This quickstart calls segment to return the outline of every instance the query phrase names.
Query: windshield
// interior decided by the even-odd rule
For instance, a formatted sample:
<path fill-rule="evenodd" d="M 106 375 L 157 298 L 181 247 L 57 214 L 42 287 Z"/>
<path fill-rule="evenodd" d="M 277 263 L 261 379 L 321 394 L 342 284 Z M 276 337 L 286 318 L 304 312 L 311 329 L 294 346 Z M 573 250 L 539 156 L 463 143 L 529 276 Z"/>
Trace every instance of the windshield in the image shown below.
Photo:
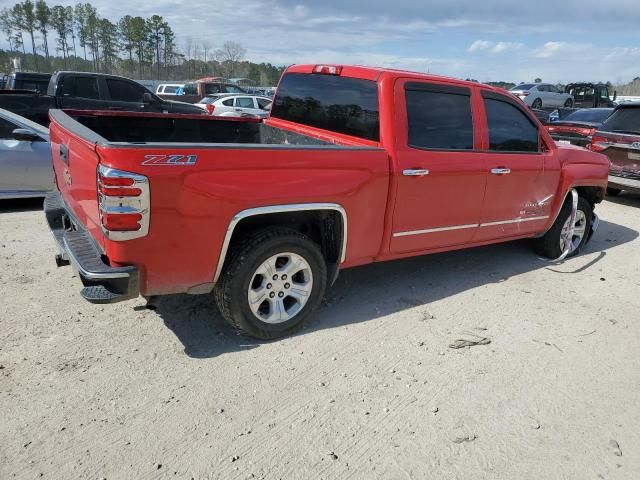
<path fill-rule="evenodd" d="M 613 109 L 603 108 L 598 109 L 588 109 L 578 110 L 568 115 L 564 120 L 569 121 L 574 121 L 591 122 L 595 123 L 604 121 L 611 113 Z"/>
<path fill-rule="evenodd" d="M 271 116 L 306 125 L 374 141 L 379 140 L 379 121 L 378 90 L 376 82 L 367 80 L 332 75 L 288 73 L 281 80 L 271 111 Z"/>
<path fill-rule="evenodd" d="M 640 107 L 630 107 L 625 108 L 620 108 L 613 113 L 603 124 L 600 129 L 609 132 L 640 134 Z"/>
<path fill-rule="evenodd" d="M 521 84 L 519 85 L 514 87 L 509 91 L 521 91 L 530 90 L 533 86 L 534 88 L 534 84 Z"/>

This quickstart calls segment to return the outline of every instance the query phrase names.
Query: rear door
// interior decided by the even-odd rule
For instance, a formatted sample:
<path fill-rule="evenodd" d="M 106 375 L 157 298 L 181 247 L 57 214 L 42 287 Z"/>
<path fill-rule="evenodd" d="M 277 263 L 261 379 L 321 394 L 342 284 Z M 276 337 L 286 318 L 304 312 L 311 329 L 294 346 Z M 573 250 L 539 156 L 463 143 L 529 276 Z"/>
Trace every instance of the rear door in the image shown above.
<path fill-rule="evenodd" d="M 104 110 L 106 107 L 106 102 L 101 98 L 99 83 L 97 78 L 93 76 L 71 75 L 66 75 L 60 80 L 62 85 L 58 85 L 56 93 L 59 102 L 60 108 L 71 109 L 96 110 Z"/>
<path fill-rule="evenodd" d="M 253 97 L 246 96 L 239 96 L 235 98 L 234 106 L 234 110 L 240 114 L 255 114 L 259 113 L 257 106 Z"/>
<path fill-rule="evenodd" d="M 14 139 L 12 132 L 17 128 L 23 127 L 7 119 L 0 116 L 0 197 L 27 196 L 43 193 L 53 188 L 53 174 L 49 144 L 43 136 L 41 140 L 27 141 Z"/>
<path fill-rule="evenodd" d="M 550 214 L 551 203 L 557 186 L 557 181 L 553 181 L 544 173 L 545 160 L 552 154 L 541 148 L 538 123 L 533 121 L 524 108 L 510 97 L 492 91 L 482 90 L 481 94 L 487 128 L 486 139 L 485 162 L 488 167 L 487 187 L 480 225 L 476 240 L 483 241 L 511 237 L 539 231 L 546 223 Z"/>
<path fill-rule="evenodd" d="M 419 251 L 466 243 L 472 239 L 478 227 L 480 219 L 487 177 L 484 154 L 480 150 L 480 140 L 474 133 L 474 123 L 477 123 L 478 112 L 473 101 L 473 90 L 466 86 L 453 86 L 449 84 L 405 79 L 398 79 L 395 88 L 395 124 L 397 128 L 396 147 L 396 166 L 394 173 L 397 192 L 393 217 L 393 234 L 390 247 L 392 253 Z"/>

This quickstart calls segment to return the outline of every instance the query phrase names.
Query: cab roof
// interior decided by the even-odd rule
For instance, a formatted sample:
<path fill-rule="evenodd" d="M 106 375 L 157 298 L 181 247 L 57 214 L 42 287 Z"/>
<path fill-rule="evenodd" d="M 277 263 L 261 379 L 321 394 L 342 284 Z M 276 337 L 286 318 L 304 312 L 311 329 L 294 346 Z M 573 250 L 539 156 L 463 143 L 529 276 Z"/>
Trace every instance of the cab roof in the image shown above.
<path fill-rule="evenodd" d="M 302 64 L 290 66 L 284 73 L 305 73 L 312 74 L 314 68 L 320 65 L 326 65 L 342 67 L 340 75 L 344 77 L 359 78 L 368 80 L 377 81 L 383 75 L 398 78 L 410 78 L 419 80 L 430 81 L 445 82 L 461 86 L 474 87 L 480 86 L 484 89 L 497 92 L 504 93 L 504 89 L 487 85 L 482 83 L 427 73 L 388 68 L 356 65 L 324 64 Z"/>

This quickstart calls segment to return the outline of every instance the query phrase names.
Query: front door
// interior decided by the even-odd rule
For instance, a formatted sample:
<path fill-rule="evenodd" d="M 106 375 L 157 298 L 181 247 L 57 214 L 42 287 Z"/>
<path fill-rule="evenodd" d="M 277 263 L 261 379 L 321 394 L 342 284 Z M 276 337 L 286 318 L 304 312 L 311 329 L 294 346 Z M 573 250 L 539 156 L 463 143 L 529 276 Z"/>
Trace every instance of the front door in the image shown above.
<path fill-rule="evenodd" d="M 482 90 L 482 94 L 488 129 L 488 148 L 485 153 L 488 172 L 487 187 L 480 225 L 475 240 L 482 241 L 506 238 L 540 231 L 548 221 L 552 201 L 558 181 L 557 171 L 545 171 L 544 167 L 547 154 L 540 147 L 540 133 L 537 126 L 516 100 L 498 93 Z"/>
<path fill-rule="evenodd" d="M 395 165 L 396 198 L 393 216 L 393 231 L 390 246 L 391 253 L 413 252 L 466 243 L 472 239 L 479 226 L 487 176 L 483 153 L 479 151 L 480 139 L 474 136 L 474 122 L 478 114 L 474 105 L 473 91 L 470 87 L 419 81 L 409 79 L 398 79 L 395 87 L 397 136 Z"/>
<path fill-rule="evenodd" d="M 144 103 L 144 94 L 148 92 L 146 88 L 135 82 L 127 80 L 108 77 L 104 80 L 109 97 L 108 110 L 117 110 L 137 112 L 159 112 L 162 110 L 160 103 Z"/>

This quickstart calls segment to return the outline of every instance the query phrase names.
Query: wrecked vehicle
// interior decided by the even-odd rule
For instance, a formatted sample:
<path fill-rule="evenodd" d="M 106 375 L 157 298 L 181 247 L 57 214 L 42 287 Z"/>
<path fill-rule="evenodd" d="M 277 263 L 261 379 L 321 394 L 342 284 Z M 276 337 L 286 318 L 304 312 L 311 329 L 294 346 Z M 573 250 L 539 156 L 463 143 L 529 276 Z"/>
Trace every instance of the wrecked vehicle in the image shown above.
<path fill-rule="evenodd" d="M 80 295 L 92 303 L 104 303 L 176 293 L 213 294 L 224 318 L 241 332 L 265 340 L 290 334 L 308 320 L 341 269 L 371 263 L 532 237 L 538 252 L 552 259 L 575 255 L 585 245 L 598 221 L 593 208 L 604 198 L 609 163 L 603 155 L 569 145 L 557 145 L 525 105 L 505 91 L 476 83 L 424 74 L 358 66 L 298 65 L 289 67 L 282 77 L 267 121 L 113 112 L 52 110 L 50 135 L 58 190 L 45 200 L 45 214 L 59 246 L 58 265 L 73 264 L 84 285 Z"/>

